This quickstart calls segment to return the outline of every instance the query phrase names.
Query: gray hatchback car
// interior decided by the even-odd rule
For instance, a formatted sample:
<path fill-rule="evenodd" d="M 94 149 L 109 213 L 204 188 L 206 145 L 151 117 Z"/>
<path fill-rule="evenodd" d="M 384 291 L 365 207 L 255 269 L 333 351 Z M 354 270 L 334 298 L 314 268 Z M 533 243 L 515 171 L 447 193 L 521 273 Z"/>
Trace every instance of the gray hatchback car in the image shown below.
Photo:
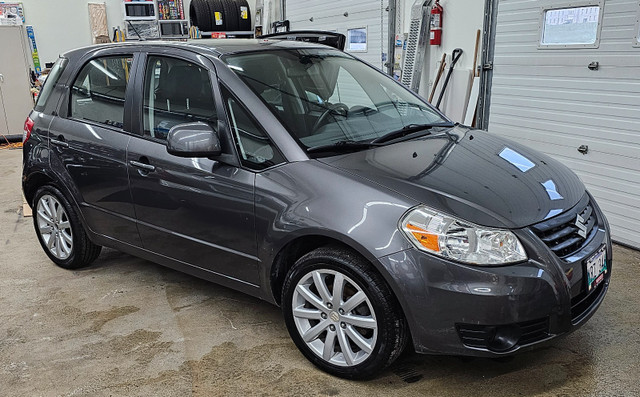
<path fill-rule="evenodd" d="M 494 357 L 511 354 L 575 330 L 594 313 L 606 295 L 611 273 L 612 253 L 608 223 L 577 175 L 556 161 L 517 143 L 451 122 L 427 102 L 374 68 L 341 51 L 317 44 L 276 40 L 199 40 L 183 43 L 133 43 L 94 46 L 68 52 L 58 59 L 25 126 L 23 191 L 34 212 L 34 228 L 45 253 L 60 267 L 75 269 L 92 263 L 105 245 L 235 289 L 281 306 L 292 340 L 309 360 L 328 373 L 349 378 L 369 378 L 394 361 L 409 342 L 417 352 Z"/>

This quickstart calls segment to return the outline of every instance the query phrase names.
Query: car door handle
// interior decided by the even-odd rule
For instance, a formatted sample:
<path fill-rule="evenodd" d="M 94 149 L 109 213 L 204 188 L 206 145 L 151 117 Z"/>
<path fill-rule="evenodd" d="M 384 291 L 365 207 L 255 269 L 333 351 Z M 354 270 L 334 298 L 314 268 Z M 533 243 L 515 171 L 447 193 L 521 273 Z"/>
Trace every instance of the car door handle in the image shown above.
<path fill-rule="evenodd" d="M 156 169 L 156 167 L 152 165 L 138 161 L 130 160 L 129 163 L 130 165 L 141 169 L 150 172 L 154 172 Z"/>
<path fill-rule="evenodd" d="M 50 142 L 54 145 L 65 148 L 69 148 L 69 144 L 63 140 L 55 139 L 51 139 Z"/>

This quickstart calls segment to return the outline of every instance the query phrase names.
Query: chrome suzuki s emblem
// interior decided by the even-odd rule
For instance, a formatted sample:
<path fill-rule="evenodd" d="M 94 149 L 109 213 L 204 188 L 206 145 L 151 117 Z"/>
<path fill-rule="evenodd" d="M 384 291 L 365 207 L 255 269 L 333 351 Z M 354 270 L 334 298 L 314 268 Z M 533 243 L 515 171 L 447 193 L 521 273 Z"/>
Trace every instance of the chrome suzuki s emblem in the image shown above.
<path fill-rule="evenodd" d="M 587 237 L 587 227 L 585 223 L 586 221 L 579 215 L 581 214 L 577 214 L 575 224 L 576 227 L 578 227 L 578 234 L 584 238 L 585 240 Z"/>

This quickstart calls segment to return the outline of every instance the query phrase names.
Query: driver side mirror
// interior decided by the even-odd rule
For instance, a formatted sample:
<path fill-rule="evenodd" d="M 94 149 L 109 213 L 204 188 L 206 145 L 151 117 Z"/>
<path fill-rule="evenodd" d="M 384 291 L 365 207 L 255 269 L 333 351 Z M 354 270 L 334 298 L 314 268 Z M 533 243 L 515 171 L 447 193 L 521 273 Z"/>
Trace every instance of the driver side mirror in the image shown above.
<path fill-rule="evenodd" d="M 222 152 L 220 140 L 217 134 L 208 124 L 201 122 L 195 122 L 176 125 L 170 129 L 167 138 L 167 152 L 173 155 L 181 157 L 212 157 L 219 156 Z"/>

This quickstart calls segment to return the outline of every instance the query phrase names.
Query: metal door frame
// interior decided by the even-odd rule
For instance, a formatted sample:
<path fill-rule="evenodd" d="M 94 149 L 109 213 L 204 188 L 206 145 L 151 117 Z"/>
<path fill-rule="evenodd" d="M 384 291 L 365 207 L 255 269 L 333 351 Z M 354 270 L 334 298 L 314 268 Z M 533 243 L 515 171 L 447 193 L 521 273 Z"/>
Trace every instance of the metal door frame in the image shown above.
<path fill-rule="evenodd" d="M 480 63 L 481 70 L 480 91 L 478 107 L 478 113 L 476 117 L 476 127 L 484 130 L 488 129 L 491 98 L 492 80 L 493 74 L 495 47 L 495 33 L 497 20 L 498 4 L 499 0 L 485 0 L 485 10 L 482 48 L 481 65 Z"/>

